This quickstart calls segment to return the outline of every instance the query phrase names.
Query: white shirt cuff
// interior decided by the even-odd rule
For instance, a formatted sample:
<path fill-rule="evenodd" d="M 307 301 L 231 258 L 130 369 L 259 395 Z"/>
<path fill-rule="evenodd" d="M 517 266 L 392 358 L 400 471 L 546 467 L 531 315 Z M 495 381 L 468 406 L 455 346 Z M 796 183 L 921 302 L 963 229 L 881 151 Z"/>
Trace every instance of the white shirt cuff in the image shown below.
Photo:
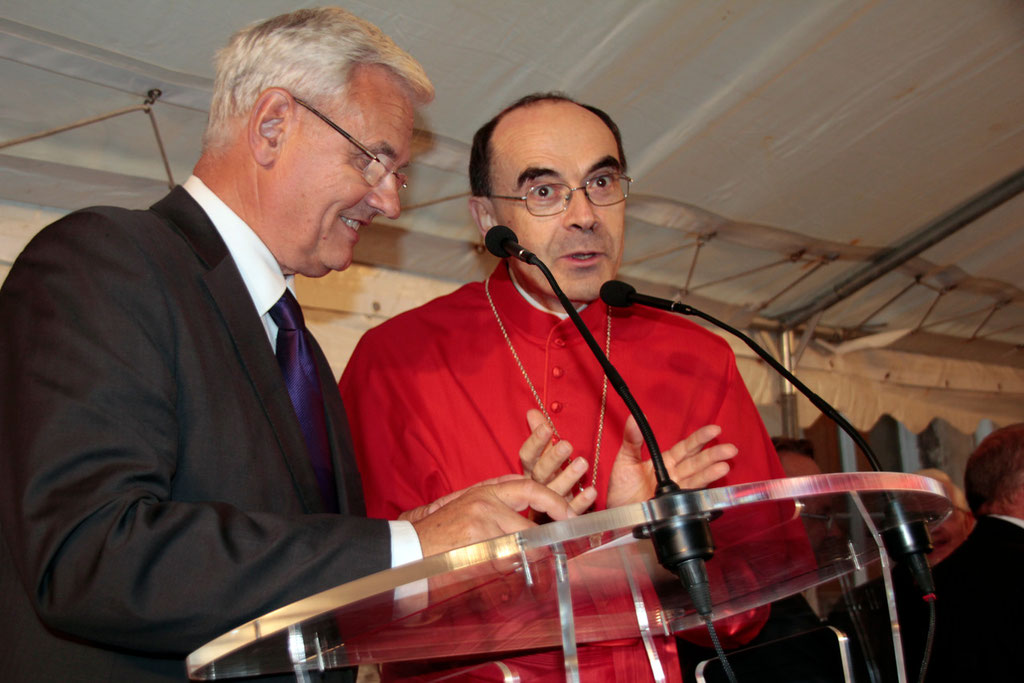
<path fill-rule="evenodd" d="M 405 521 L 389 521 L 391 532 L 391 546 L 392 568 L 423 559 L 422 551 L 417 534 L 411 522 Z M 394 591 L 395 611 L 396 620 L 427 607 L 427 598 L 428 582 L 424 579 L 400 586 Z"/>
<path fill-rule="evenodd" d="M 423 558 L 418 536 L 411 522 L 405 521 L 389 521 L 391 533 L 391 568 L 411 562 L 417 561 Z"/>

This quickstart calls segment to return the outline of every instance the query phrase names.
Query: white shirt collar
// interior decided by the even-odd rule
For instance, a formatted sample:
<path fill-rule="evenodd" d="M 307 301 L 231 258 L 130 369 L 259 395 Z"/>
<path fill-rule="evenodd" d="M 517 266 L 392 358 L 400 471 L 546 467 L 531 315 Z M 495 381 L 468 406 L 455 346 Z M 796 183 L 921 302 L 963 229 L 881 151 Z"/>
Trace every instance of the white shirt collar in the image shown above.
<path fill-rule="evenodd" d="M 547 308 L 528 293 L 517 281 L 514 270 L 509 266 L 509 274 L 513 285 L 516 290 L 525 300 L 528 304 L 541 311 L 555 316 L 562 320 L 566 320 L 569 316 L 564 310 L 554 311 Z M 582 311 L 589 305 L 585 304 L 577 309 L 578 312 Z"/>
<path fill-rule="evenodd" d="M 193 175 L 182 186 L 201 207 L 211 220 L 227 247 L 239 271 L 258 313 L 263 320 L 272 344 L 276 338 L 276 326 L 267 314 L 273 305 L 280 299 L 286 287 L 294 290 L 293 277 L 283 275 L 279 265 L 269 249 L 252 229 L 231 209 L 205 185 L 201 179 Z"/>

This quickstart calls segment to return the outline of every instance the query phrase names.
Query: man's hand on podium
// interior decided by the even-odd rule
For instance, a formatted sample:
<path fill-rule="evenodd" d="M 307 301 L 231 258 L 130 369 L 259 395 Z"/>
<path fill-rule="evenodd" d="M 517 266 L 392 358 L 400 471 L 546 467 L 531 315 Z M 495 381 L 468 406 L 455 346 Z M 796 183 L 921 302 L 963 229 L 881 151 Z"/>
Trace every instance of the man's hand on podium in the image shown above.
<path fill-rule="evenodd" d="M 528 508 L 557 521 L 577 516 L 566 500 L 556 492 L 521 475 L 506 475 L 493 479 L 484 481 L 441 498 L 427 505 L 402 513 L 399 518 L 411 522 L 417 532 L 424 557 L 492 538 L 516 532 L 536 525 L 519 513 Z"/>

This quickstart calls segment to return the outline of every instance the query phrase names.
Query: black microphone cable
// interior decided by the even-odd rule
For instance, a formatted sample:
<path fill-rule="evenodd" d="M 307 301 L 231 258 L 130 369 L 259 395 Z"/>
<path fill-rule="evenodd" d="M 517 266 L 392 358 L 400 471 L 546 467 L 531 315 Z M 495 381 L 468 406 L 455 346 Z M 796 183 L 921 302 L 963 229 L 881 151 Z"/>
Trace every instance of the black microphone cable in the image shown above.
<path fill-rule="evenodd" d="M 875 471 L 884 471 L 872 448 L 856 429 L 830 404 L 815 393 L 745 333 L 706 313 L 686 304 L 639 293 L 628 283 L 613 280 L 602 284 L 600 297 L 608 306 L 627 307 L 635 303 L 667 311 L 701 318 L 739 338 L 806 397 L 849 436 L 862 451 Z M 888 553 L 905 562 L 921 594 L 922 599 L 934 614 L 935 586 L 930 567 L 924 555 L 932 551 L 933 546 L 927 526 L 922 519 L 909 516 L 900 501 L 890 495 L 882 525 L 882 538 Z M 934 628 L 934 618 L 929 628 L 928 641 L 931 641 Z M 926 670 L 927 662 L 926 658 L 922 665 L 922 673 Z"/>
<path fill-rule="evenodd" d="M 637 420 L 638 425 L 648 448 L 651 452 L 658 485 L 656 493 L 679 491 L 679 487 L 669 477 L 652 431 L 649 424 L 621 376 L 610 362 L 545 264 L 535 255 L 519 245 L 517 236 L 509 227 L 499 225 L 491 228 L 485 236 L 485 244 L 489 251 L 500 258 L 512 257 L 539 268 L 551 286 L 553 291 L 568 315 L 601 365 L 612 386 L 621 396 L 627 407 Z"/>
<path fill-rule="evenodd" d="M 567 314 L 601 365 L 610 384 L 620 396 L 637 423 L 649 452 L 656 477 L 655 499 L 675 496 L 678 500 L 672 502 L 682 508 L 682 513 L 635 531 L 637 536 L 650 538 L 659 561 L 665 568 L 678 576 L 686 589 L 697 612 L 705 623 L 727 675 L 732 683 L 736 680 L 712 624 L 712 601 L 705 563 L 715 552 L 707 513 L 701 513 L 669 475 L 651 427 L 622 377 L 608 359 L 546 265 L 535 255 L 520 245 L 514 231 L 502 224 L 491 228 L 485 236 L 485 245 L 489 252 L 500 258 L 513 257 L 540 269 Z"/>

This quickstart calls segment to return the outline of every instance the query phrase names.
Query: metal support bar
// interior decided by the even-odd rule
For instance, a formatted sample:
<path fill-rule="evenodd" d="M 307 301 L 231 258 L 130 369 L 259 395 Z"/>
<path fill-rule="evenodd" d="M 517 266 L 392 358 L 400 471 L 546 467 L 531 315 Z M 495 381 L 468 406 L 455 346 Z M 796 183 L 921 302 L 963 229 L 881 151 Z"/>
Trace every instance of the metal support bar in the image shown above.
<path fill-rule="evenodd" d="M 698 245 L 699 238 L 692 243 L 687 242 L 683 244 L 677 245 L 652 253 L 644 255 L 628 261 L 624 261 L 622 265 L 625 266 L 641 263 L 670 254 L 688 249 L 692 246 Z"/>
<path fill-rule="evenodd" d="M 702 247 L 710 240 L 714 233 L 711 233 L 707 235 L 699 235 L 695 247 L 693 256 L 685 284 L 682 290 L 683 294 L 688 294 L 690 290 L 689 288 L 696 268 L 698 258 Z"/>
<path fill-rule="evenodd" d="M 96 123 L 125 114 L 137 111 L 144 111 L 148 109 L 149 104 L 143 104 L 117 110 L 109 113 L 81 120 L 62 126 L 35 134 L 0 142 L 0 149 L 1 149 L 52 136 L 59 133 Z"/>
<path fill-rule="evenodd" d="M 969 338 L 969 340 L 973 340 L 977 338 L 979 334 L 984 327 L 999 310 L 1010 302 L 1004 301 L 999 301 L 994 304 L 991 309 Z"/>
<path fill-rule="evenodd" d="M 169 189 L 173 189 L 175 185 L 172 173 L 162 140 L 160 135 L 155 116 L 151 106 L 163 93 L 158 89 L 152 89 L 147 92 L 146 106 L 145 110 L 151 122 L 161 158 L 168 178 Z"/>
<path fill-rule="evenodd" d="M 919 323 L 914 329 L 915 332 L 921 330 L 944 295 L 952 290 L 950 288 L 946 288 L 939 291 Z"/>
<path fill-rule="evenodd" d="M 797 278 L 768 299 L 757 306 L 755 310 L 760 311 L 767 307 L 784 294 L 815 273 L 820 268 L 825 265 L 834 261 L 836 257 L 833 255 L 819 257 L 817 261 L 808 271 Z"/>
<path fill-rule="evenodd" d="M 147 92 L 147 97 L 142 104 L 124 108 L 115 111 L 81 120 L 41 132 L 13 139 L 0 142 L 1 149 L 53 136 L 60 133 L 97 123 L 126 114 L 138 111 L 142 111 L 147 114 L 151 123 L 161 159 L 168 178 L 169 188 L 173 189 L 175 184 L 164 146 L 161 138 L 152 106 L 163 93 L 158 89 L 152 89 Z"/>
<path fill-rule="evenodd" d="M 731 275 L 717 280 L 706 282 L 691 288 L 689 292 L 695 292 L 701 289 L 738 279 L 765 270 L 797 260 L 789 257 L 776 261 Z"/>
<path fill-rule="evenodd" d="M 789 370 L 795 374 L 803 354 L 812 340 L 821 318 L 824 313 L 823 311 L 815 314 L 807 324 L 802 334 L 796 349 L 792 355 L 792 368 Z"/>
<path fill-rule="evenodd" d="M 781 402 L 781 418 L 783 434 L 787 437 L 792 438 L 798 437 L 799 427 L 796 412 L 796 395 L 794 386 L 784 378 L 780 376 L 781 390 L 780 398 Z M 780 330 L 779 335 L 779 344 L 781 352 L 781 362 L 792 374 L 794 370 L 792 356 L 793 331 L 789 330 Z"/>
<path fill-rule="evenodd" d="M 908 292 L 915 286 L 919 284 L 922 276 L 918 275 L 911 283 L 879 307 L 855 326 L 854 330 L 861 330 L 873 318 Z M 819 310 L 818 314 L 822 313 Z"/>
<path fill-rule="evenodd" d="M 920 329 L 933 328 L 943 324 L 976 316 L 987 311 L 985 318 L 981 325 L 990 318 L 1000 306 L 1000 301 L 995 304 L 963 313 L 959 314 L 928 323 L 927 325 L 921 325 Z"/>
<path fill-rule="evenodd" d="M 941 241 L 1015 196 L 1024 190 L 1024 169 L 1020 169 L 926 225 L 902 242 L 880 253 L 876 259 L 828 288 L 828 290 L 807 304 L 783 314 L 777 318 L 785 328 L 791 328 L 805 321 L 818 311 L 827 309 Z"/>
<path fill-rule="evenodd" d="M 1015 324 L 1010 326 L 991 331 L 977 337 L 979 339 L 983 339 L 1014 330 L 1019 328 L 1024 327 L 1024 324 Z M 1024 345 L 1018 344 L 1018 349 Z"/>

